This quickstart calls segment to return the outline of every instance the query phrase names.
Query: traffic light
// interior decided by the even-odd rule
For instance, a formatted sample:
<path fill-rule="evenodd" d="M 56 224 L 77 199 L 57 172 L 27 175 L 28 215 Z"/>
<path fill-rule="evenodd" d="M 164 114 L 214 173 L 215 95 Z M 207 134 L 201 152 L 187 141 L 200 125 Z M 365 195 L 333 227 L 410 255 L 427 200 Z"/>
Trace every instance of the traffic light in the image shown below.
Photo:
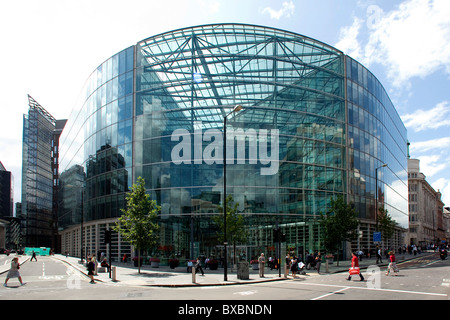
<path fill-rule="evenodd" d="M 110 230 L 105 230 L 105 244 L 111 244 L 111 235 L 112 231 Z"/>
<path fill-rule="evenodd" d="M 279 228 L 275 228 L 274 230 L 273 228 L 273 240 L 274 242 L 278 242 L 279 238 Z"/>

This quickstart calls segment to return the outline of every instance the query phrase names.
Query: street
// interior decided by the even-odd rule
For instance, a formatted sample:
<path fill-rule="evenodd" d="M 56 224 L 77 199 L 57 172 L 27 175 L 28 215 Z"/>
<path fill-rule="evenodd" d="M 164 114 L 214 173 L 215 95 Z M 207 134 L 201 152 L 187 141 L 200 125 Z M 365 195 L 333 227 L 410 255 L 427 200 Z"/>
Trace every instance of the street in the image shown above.
<path fill-rule="evenodd" d="M 400 271 L 398 276 L 385 276 L 385 266 L 381 269 L 376 267 L 362 271 L 366 281 L 359 281 L 359 276 L 353 276 L 351 281 L 346 281 L 347 273 L 323 274 L 319 275 L 312 273 L 306 276 L 299 276 L 295 279 L 289 278 L 283 281 L 238 285 L 216 286 L 182 287 L 167 288 L 143 286 L 125 286 L 110 282 L 99 282 L 91 285 L 88 278 L 70 265 L 52 257 L 37 257 L 38 261 L 28 261 L 21 266 L 20 273 L 26 285 L 21 287 L 17 279 L 10 279 L 7 287 L 0 286 L 0 300 L 162 300 L 180 301 L 185 300 L 218 300 L 227 301 L 234 300 L 239 301 L 262 300 L 266 301 L 283 300 L 449 300 L 450 292 L 450 259 L 440 261 L 438 254 L 425 257 L 419 256 L 415 259 L 398 264 Z M 0 259 L 1 264 L 9 263 L 12 256 L 7 257 L 2 255 Z M 1 275 L 2 283 L 6 277 L 5 273 Z"/>

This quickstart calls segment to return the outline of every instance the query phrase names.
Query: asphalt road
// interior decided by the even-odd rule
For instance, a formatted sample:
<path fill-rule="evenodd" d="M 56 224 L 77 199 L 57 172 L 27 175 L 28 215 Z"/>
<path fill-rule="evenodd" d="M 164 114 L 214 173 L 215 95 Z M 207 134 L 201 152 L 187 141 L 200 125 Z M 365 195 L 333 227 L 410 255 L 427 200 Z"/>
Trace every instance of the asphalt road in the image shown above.
<path fill-rule="evenodd" d="M 442 262 L 437 255 L 426 258 L 419 257 L 414 260 L 399 264 L 400 272 L 398 276 L 384 276 L 385 269 L 379 270 L 369 270 L 362 273 L 366 279 L 362 283 L 356 275 L 350 282 L 345 279 L 347 275 L 342 273 L 317 275 L 290 280 L 244 285 L 178 288 L 138 287 L 129 287 L 119 286 L 112 283 L 103 283 L 89 284 L 89 279 L 71 267 L 51 257 L 39 257 L 37 262 L 28 261 L 22 265 L 20 271 L 26 286 L 19 286 L 17 279 L 10 279 L 7 287 L 0 286 L 0 300 L 169 300 L 181 304 L 185 301 L 195 300 L 222 301 L 264 301 L 270 304 L 270 301 L 281 300 L 450 300 L 450 258 Z M 0 256 L 0 263 L 9 263 L 11 257 Z M 0 277 L 4 281 L 6 273 Z"/>

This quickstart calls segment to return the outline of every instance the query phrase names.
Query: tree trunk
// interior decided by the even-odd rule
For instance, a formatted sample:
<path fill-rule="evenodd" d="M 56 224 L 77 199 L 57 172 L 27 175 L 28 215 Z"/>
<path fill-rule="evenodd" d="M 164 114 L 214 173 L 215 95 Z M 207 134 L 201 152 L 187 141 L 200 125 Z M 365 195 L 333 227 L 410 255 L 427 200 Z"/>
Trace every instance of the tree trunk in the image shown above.
<path fill-rule="evenodd" d="M 138 249 L 138 273 L 140 274 L 141 263 L 140 256 L 140 249 Z"/>
<path fill-rule="evenodd" d="M 236 243 L 234 240 L 233 245 L 233 267 L 236 263 Z"/>

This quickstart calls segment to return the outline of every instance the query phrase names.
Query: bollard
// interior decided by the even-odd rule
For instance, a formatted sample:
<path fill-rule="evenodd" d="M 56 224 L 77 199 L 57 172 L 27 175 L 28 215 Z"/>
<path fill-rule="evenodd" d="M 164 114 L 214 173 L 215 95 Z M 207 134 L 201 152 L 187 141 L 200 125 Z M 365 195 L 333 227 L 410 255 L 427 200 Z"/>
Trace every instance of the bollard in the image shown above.
<path fill-rule="evenodd" d="M 194 283 L 195 285 L 196 281 L 196 269 L 193 265 L 192 268 L 192 283 Z"/>
<path fill-rule="evenodd" d="M 114 282 L 118 281 L 116 279 L 116 268 L 114 265 L 112 268 L 111 266 L 112 276 L 112 281 Z"/>

